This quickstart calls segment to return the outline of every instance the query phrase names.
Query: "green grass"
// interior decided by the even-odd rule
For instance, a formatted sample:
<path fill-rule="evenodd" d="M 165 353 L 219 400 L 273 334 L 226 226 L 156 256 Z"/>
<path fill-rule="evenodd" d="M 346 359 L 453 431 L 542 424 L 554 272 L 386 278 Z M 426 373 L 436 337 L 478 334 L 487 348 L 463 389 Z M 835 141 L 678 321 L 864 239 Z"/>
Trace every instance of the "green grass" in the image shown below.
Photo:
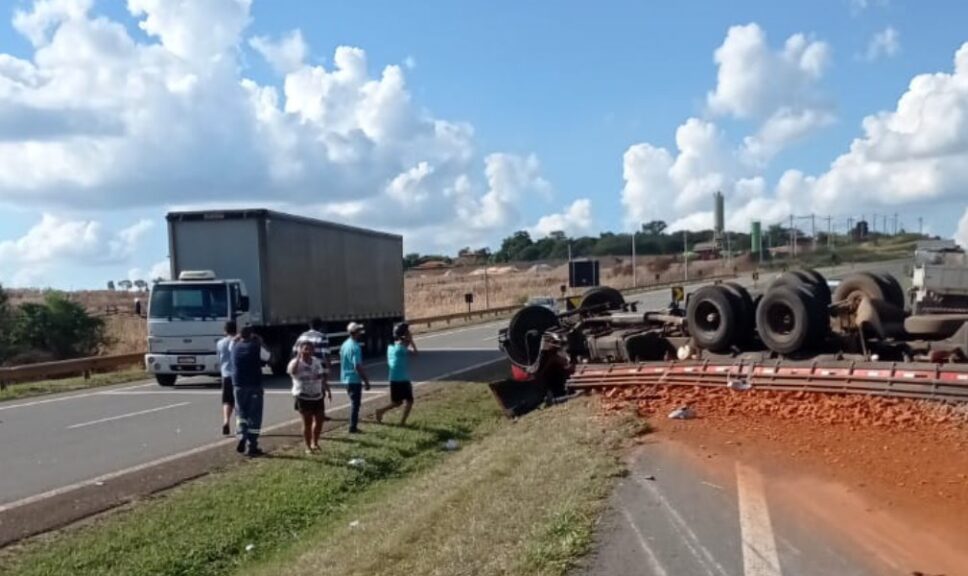
<path fill-rule="evenodd" d="M 149 379 L 149 375 L 143 369 L 131 369 L 122 371 L 99 374 L 92 374 L 90 378 L 79 377 L 23 383 L 11 384 L 4 389 L 0 391 L 0 401 L 71 391 Z"/>
<path fill-rule="evenodd" d="M 328 436 L 322 455 L 309 457 L 296 449 L 234 467 L 88 523 L 18 545 L 0 553 L 0 573 L 15 575 L 86 574 L 164 575 L 265 574 L 563 574 L 591 544 L 593 524 L 615 475 L 621 470 L 615 450 L 627 428 L 608 431 L 585 400 L 534 414 L 514 424 L 502 418 L 483 384 L 445 384 L 418 401 L 409 427 L 367 425 L 363 437 Z M 441 443 L 450 438 L 458 439 L 462 448 L 452 453 L 441 450 Z M 362 470 L 346 465 L 350 457 L 367 460 Z"/>

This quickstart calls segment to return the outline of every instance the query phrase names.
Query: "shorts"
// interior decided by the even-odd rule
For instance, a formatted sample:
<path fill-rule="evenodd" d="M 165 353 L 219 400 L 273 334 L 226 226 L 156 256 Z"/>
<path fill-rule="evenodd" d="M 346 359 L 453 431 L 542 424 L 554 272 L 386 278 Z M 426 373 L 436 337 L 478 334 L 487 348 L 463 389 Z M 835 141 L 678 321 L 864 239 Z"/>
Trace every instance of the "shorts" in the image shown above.
<path fill-rule="evenodd" d="M 235 402 L 232 379 L 231 377 L 223 377 L 221 380 L 221 391 L 222 403 L 234 407 Z"/>
<path fill-rule="evenodd" d="M 408 402 L 413 402 L 413 393 L 411 381 L 390 381 L 390 396 L 391 402 L 396 403 L 407 401 Z"/>
<path fill-rule="evenodd" d="M 296 397 L 294 401 L 294 409 L 301 413 L 306 413 L 320 415 L 324 414 L 325 411 L 324 398 L 314 399 L 307 399 Z"/>

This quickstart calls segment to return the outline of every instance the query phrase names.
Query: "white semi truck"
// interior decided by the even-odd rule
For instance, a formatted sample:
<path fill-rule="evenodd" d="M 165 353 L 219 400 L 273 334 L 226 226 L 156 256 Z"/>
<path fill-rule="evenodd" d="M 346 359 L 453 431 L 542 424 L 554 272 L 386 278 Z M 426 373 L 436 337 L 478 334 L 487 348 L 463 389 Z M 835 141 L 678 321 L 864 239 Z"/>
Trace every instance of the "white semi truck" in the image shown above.
<path fill-rule="evenodd" d="M 145 358 L 147 368 L 161 386 L 174 386 L 179 376 L 219 375 L 215 346 L 227 320 L 235 320 L 239 327 L 251 325 L 270 351 L 270 365 L 274 374 L 284 373 L 294 341 L 314 317 L 322 318 L 332 347 L 338 346 L 346 336 L 345 327 L 350 320 L 365 324 L 364 352 L 370 356 L 381 352 L 392 339 L 392 326 L 404 318 L 402 237 L 395 235 L 258 209 L 173 212 L 167 215 L 172 279 L 153 284 L 147 312 L 148 352 Z"/>

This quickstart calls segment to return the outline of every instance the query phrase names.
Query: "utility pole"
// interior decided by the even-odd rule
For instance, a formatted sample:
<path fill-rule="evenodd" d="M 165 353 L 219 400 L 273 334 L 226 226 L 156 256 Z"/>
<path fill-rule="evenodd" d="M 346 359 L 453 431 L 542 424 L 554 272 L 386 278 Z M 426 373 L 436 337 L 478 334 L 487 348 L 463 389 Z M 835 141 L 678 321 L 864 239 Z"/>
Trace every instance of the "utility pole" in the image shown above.
<path fill-rule="evenodd" d="M 922 217 L 918 217 L 918 225 L 919 223 L 918 231 L 919 235 L 923 235 L 923 219 Z"/>
<path fill-rule="evenodd" d="M 489 303 L 489 286 L 488 271 L 489 263 L 485 259 L 484 273 L 485 295 L 485 310 L 488 310 L 490 308 Z"/>
<path fill-rule="evenodd" d="M 828 215 L 826 219 L 827 221 L 827 239 L 828 249 L 832 248 L 833 243 L 832 230 L 832 217 Z"/>
<path fill-rule="evenodd" d="M 813 251 L 815 252 L 817 248 L 817 240 L 815 220 L 815 215 L 812 213 L 810 217 L 811 221 L 811 232 L 813 247 Z"/>
<path fill-rule="evenodd" d="M 632 248 L 631 252 L 632 256 L 632 273 L 633 279 L 632 278 L 633 288 L 637 288 L 636 260 L 636 230 L 633 229 L 631 236 L 632 236 Z"/>
<path fill-rule="evenodd" d="M 684 281 L 688 283 L 688 249 L 687 230 L 683 230 L 683 241 L 684 249 L 683 253 L 684 269 Z"/>
<path fill-rule="evenodd" d="M 792 258 L 796 258 L 796 235 L 794 221 L 794 217 L 791 213 L 790 218 L 790 254 Z"/>
<path fill-rule="evenodd" d="M 894 214 L 893 234 L 896 236 L 898 233 L 898 215 L 899 214 L 895 213 Z"/>

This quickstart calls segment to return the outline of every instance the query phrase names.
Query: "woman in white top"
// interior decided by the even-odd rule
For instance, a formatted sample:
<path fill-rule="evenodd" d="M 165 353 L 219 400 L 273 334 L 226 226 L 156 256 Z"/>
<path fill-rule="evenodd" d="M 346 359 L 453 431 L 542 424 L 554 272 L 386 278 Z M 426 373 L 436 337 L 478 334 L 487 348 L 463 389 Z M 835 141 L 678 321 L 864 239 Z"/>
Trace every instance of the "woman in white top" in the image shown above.
<path fill-rule="evenodd" d="M 307 341 L 300 346 L 298 356 L 291 361 L 288 367 L 288 372 L 292 379 L 292 393 L 295 399 L 295 409 L 301 414 L 303 421 L 303 435 L 308 453 L 319 451 L 318 443 L 321 432 L 324 413 L 324 393 L 331 401 L 331 394 L 327 380 L 327 369 L 314 354 L 314 347 L 312 343 Z"/>

